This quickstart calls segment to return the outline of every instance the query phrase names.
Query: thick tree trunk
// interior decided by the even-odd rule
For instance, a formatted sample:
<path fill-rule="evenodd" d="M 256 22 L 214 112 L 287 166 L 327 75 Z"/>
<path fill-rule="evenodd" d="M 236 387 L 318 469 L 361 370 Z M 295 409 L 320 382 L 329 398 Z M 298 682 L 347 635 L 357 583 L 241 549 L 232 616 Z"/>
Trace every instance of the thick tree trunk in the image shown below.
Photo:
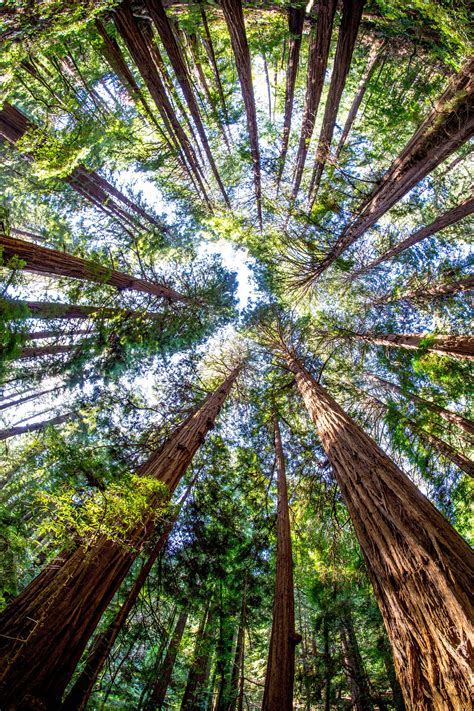
<path fill-rule="evenodd" d="M 295 625 L 292 551 L 287 487 L 284 455 L 278 418 L 274 415 L 274 438 L 276 457 L 278 497 L 277 534 L 277 554 L 272 626 L 262 706 L 262 711 L 290 711 L 293 707 L 293 689 L 295 666 L 295 644 L 302 639 L 295 634 Z"/>
<path fill-rule="evenodd" d="M 340 625 L 340 633 L 344 664 L 344 669 L 348 678 L 351 691 L 352 703 L 352 708 L 356 711 L 371 711 L 372 707 L 371 698 L 367 676 L 365 671 L 350 612 L 348 610 L 344 615 Z"/>
<path fill-rule="evenodd" d="M 406 292 L 396 296 L 392 295 L 391 293 L 373 300 L 372 304 L 376 305 L 383 304 L 389 304 L 401 301 L 423 302 L 432 299 L 448 297 L 455 294 L 472 291 L 474 288 L 474 275 L 473 275 L 450 282 L 429 284 L 414 290 Z"/>
<path fill-rule="evenodd" d="M 437 414 L 449 423 L 457 426 L 464 430 L 467 434 L 474 436 L 474 423 L 459 414 L 444 408 L 413 393 L 404 391 L 401 387 L 380 377 L 373 374 L 368 374 L 369 378 L 386 389 L 398 394 L 409 400 L 420 405 Z"/>
<path fill-rule="evenodd" d="M 288 146 L 290 133 L 294 99 L 294 93 L 298 69 L 304 22 L 306 13 L 304 7 L 294 7 L 292 4 L 288 9 L 288 29 L 289 33 L 288 48 L 288 55 L 286 75 L 285 102 L 282 140 L 282 144 L 278 161 L 277 190 L 280 183 L 284 168 Z"/>
<path fill-rule="evenodd" d="M 150 711 L 161 711 L 172 676 L 174 666 L 183 634 L 187 623 L 187 613 L 181 612 L 179 616 L 171 639 L 165 657 L 157 675 L 157 679 L 153 687 L 149 700 L 146 705 L 146 709 Z"/>
<path fill-rule="evenodd" d="M 37 704 L 38 708 L 56 709 L 88 641 L 110 601 L 127 574 L 140 549 L 154 532 L 154 514 L 158 501 L 150 501 L 150 507 L 142 523 L 136 526 L 128 536 L 125 544 L 110 540 L 103 534 L 87 545 L 83 544 L 62 554 L 39 575 L 7 608 L 2 616 L 2 636 L 0 640 L 3 662 L 0 670 L 2 708 L 23 711 Z M 140 475 L 154 477 L 168 487 L 169 493 L 173 492 L 215 420 L 239 372 L 238 366 L 214 392 L 207 396 L 200 408 L 189 416 L 174 432 L 159 450 L 137 470 Z"/>
<path fill-rule="evenodd" d="M 248 130 L 253 166 L 254 179 L 258 219 L 261 230 L 262 227 L 261 188 L 261 172 L 256 111 L 252 76 L 251 59 L 247 39 L 243 12 L 241 0 L 221 0 L 221 5 L 229 32 L 246 112 Z"/>
<path fill-rule="evenodd" d="M 181 711 L 200 711 L 204 706 L 202 696 L 205 691 L 205 689 L 209 674 L 209 665 L 213 632 L 213 615 L 210 603 L 206 608 L 197 633 L 193 659 L 188 675 L 187 681 L 181 705 Z"/>
<path fill-rule="evenodd" d="M 357 338 L 372 343 L 390 347 L 396 347 L 409 350 L 427 349 L 425 351 L 468 360 L 474 360 L 474 336 L 440 335 L 433 336 L 420 334 L 387 334 L 365 333 L 352 333 Z M 422 342 L 426 339 L 426 344 Z"/>
<path fill-rule="evenodd" d="M 308 54 L 308 64 L 305 100 L 301 131 L 295 166 L 291 201 L 294 202 L 298 193 L 308 150 L 314 127 L 324 83 L 324 79 L 327 67 L 334 17 L 337 4 L 337 0 L 318 0 L 318 7 L 317 26 L 314 20 L 310 35 Z"/>
<path fill-rule="evenodd" d="M 319 187 L 320 181 L 329 153 L 340 102 L 349 70 L 361 19 L 365 0 L 343 0 L 343 11 L 330 85 L 317 149 L 315 162 L 309 188 L 309 209 L 313 206 Z"/>
<path fill-rule="evenodd" d="M 171 302 L 186 302 L 187 298 L 171 288 L 164 285 L 147 281 L 85 259 L 60 251 L 9 237 L 0 233 L 0 247 L 3 257 L 8 260 L 15 256 L 19 257 L 25 264 L 20 268 L 40 274 L 68 277 L 111 285 L 122 291 L 128 289 L 145 293 L 163 298 Z"/>
<path fill-rule="evenodd" d="M 377 258 L 351 275 L 353 279 L 368 272 L 382 263 L 387 261 L 445 228 L 456 223 L 474 212 L 474 196 L 470 196 L 460 204 L 442 214 L 431 223 L 415 232 L 406 239 L 400 242 Z"/>
<path fill-rule="evenodd" d="M 395 663 L 407 706 L 413 711 L 460 711 L 470 707 L 470 669 L 472 650 L 472 627 L 473 611 L 471 595 L 474 560 L 472 550 L 413 483 L 315 380 L 292 353 L 286 349 L 285 355 L 289 367 L 294 373 L 298 387 L 332 466 L 349 511 L 393 648 Z"/>
<path fill-rule="evenodd" d="M 351 245 L 379 220 L 378 219 L 444 160 L 467 141 L 474 133 L 474 59 L 470 59 L 452 80 L 432 111 L 412 137 L 405 148 L 392 164 L 378 185 L 360 206 L 354 218 L 345 228 L 327 255 L 308 276 L 309 284 L 315 280 Z"/>
<path fill-rule="evenodd" d="M 24 425 L 16 426 L 6 429 L 0 430 L 0 441 L 1 441 L 23 434 L 42 430 L 49 426 L 61 424 L 71 419 L 74 415 L 73 413 L 68 413 L 61 415 L 59 415 L 51 419 Z"/>

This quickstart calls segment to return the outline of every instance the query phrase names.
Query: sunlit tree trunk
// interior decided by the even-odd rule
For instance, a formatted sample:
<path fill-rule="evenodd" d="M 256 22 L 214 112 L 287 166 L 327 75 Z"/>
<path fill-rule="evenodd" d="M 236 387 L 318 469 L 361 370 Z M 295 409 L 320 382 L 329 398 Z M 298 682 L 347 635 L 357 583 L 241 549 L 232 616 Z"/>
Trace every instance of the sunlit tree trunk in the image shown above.
<path fill-rule="evenodd" d="M 153 533 L 156 508 L 160 502 L 150 500 L 150 507 L 143 521 L 135 526 L 128 536 L 125 544 L 109 539 L 103 534 L 89 544 L 85 542 L 63 553 L 44 570 L 7 608 L 2 616 L 2 635 L 0 645 L 3 660 L 0 669 L 1 696 L 4 709 L 30 709 L 34 703 L 55 710 L 88 641 L 106 608 L 127 574 L 140 549 Z M 160 449 L 139 468 L 138 474 L 155 478 L 166 486 L 171 495 L 207 433 L 211 428 L 239 372 L 239 366 L 225 380 L 174 432 Z"/>
<path fill-rule="evenodd" d="M 474 290 L 474 275 L 449 282 L 437 283 L 430 283 L 420 288 L 397 295 L 388 294 L 382 297 L 376 299 L 371 303 L 378 304 L 387 304 L 394 303 L 398 301 L 413 301 L 413 303 L 424 302 L 434 299 L 448 297 L 460 293 L 468 292 Z"/>
<path fill-rule="evenodd" d="M 439 454 L 450 461 L 469 476 L 474 478 L 474 462 L 465 455 L 455 449 L 450 445 L 435 435 L 426 431 L 408 418 L 406 418 L 406 423 L 408 427 L 420 440 L 429 449 L 433 449 Z"/>
<path fill-rule="evenodd" d="M 440 335 L 433 336 L 420 334 L 390 334 L 368 333 L 352 333 L 357 338 L 372 343 L 390 347 L 395 347 L 410 350 L 417 350 L 422 349 L 430 352 L 462 359 L 470 360 L 474 360 L 474 336 Z"/>

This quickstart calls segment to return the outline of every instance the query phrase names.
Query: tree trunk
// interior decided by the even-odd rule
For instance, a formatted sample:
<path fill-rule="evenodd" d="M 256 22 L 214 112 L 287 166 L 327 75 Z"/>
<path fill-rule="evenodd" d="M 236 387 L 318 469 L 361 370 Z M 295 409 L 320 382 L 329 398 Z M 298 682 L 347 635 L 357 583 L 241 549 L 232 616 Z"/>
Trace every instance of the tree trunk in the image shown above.
<path fill-rule="evenodd" d="M 408 418 L 403 418 L 406 422 L 409 428 L 428 448 L 432 448 L 443 457 L 449 460 L 469 476 L 474 478 L 474 462 L 466 456 L 456 450 L 443 440 L 421 428 L 415 423 Z"/>
<path fill-rule="evenodd" d="M 331 707 L 331 684 L 333 673 L 333 668 L 330 646 L 330 640 L 328 620 L 326 615 L 324 615 L 323 622 L 323 650 L 324 672 L 324 711 L 330 711 Z"/>
<path fill-rule="evenodd" d="M 460 204 L 442 214 L 431 223 L 415 232 L 406 239 L 400 242 L 364 267 L 351 275 L 353 279 L 371 270 L 380 264 L 389 260 L 434 234 L 447 227 L 456 223 L 474 212 L 474 196 L 471 196 Z"/>
<path fill-rule="evenodd" d="M 306 13 L 304 7 L 295 7 L 291 5 L 288 9 L 288 29 L 289 33 L 288 46 L 288 55 L 286 77 L 285 101 L 283 131 L 282 136 L 282 144 L 278 161 L 277 190 L 280 183 L 284 168 L 288 147 L 290 133 L 294 99 L 294 93 L 298 69 L 304 22 Z"/>
<path fill-rule="evenodd" d="M 213 71 L 220 100 L 225 121 L 228 126 L 230 123 L 223 89 L 218 68 L 214 49 L 207 19 L 203 3 L 200 0 L 199 5 L 201 17 L 205 34 L 204 45 L 210 63 Z"/>
<path fill-rule="evenodd" d="M 295 632 L 293 570 L 291 537 L 284 455 L 278 418 L 275 414 L 273 418 L 277 473 L 278 501 L 277 534 L 277 554 L 272 626 L 262 706 L 262 711 L 290 711 L 293 707 L 293 689 L 295 666 L 295 644 L 302 639 Z"/>
<path fill-rule="evenodd" d="M 309 199 L 309 209 L 313 206 L 319 187 L 320 181 L 329 153 L 340 102 L 351 63 L 354 48 L 362 16 L 362 12 L 365 0 L 343 0 L 343 13 L 340 26 L 333 70 L 316 154 L 316 158 L 313 170 L 308 193 Z"/>
<path fill-rule="evenodd" d="M 473 612 L 471 597 L 474 557 L 470 548 L 454 529 L 408 478 L 315 380 L 291 351 L 285 350 L 285 356 L 333 468 L 351 517 L 393 648 L 395 663 L 407 706 L 413 711 L 459 711 L 470 707 L 470 656 L 472 652 L 471 623 Z"/>
<path fill-rule="evenodd" d="M 221 5 L 229 32 L 246 112 L 248 130 L 253 166 L 254 179 L 258 218 L 260 229 L 262 229 L 261 182 L 260 152 L 259 148 L 257 122 L 252 76 L 251 59 L 247 39 L 243 12 L 241 0 L 221 0 Z"/>
<path fill-rule="evenodd" d="M 209 665 L 212 639 L 213 635 L 213 616 L 211 608 L 211 603 L 206 608 L 197 633 L 193 659 L 189 672 L 185 690 L 181 704 L 181 711 L 200 711 L 203 707 L 203 701 L 202 696 L 205 690 L 206 683 L 209 675 Z"/>
<path fill-rule="evenodd" d="M 469 360 L 474 360 L 474 336 L 440 335 L 435 336 L 419 334 L 387 334 L 365 333 L 353 333 L 355 337 L 372 343 L 390 347 L 398 347 L 404 349 L 411 350 L 426 349 L 426 351 L 458 358 Z"/>
<path fill-rule="evenodd" d="M 474 423 L 459 414 L 446 409 L 413 393 L 404 391 L 401 387 L 391 382 L 385 380 L 373 374 L 368 374 L 369 378 L 383 387 L 427 408 L 441 417 L 448 422 L 457 426 L 464 430 L 468 434 L 474 436 Z"/>
<path fill-rule="evenodd" d="M 160 297 L 172 302 L 186 302 L 187 298 L 173 289 L 162 284 L 153 283 L 101 265 L 91 260 L 83 259 L 67 253 L 9 237 L 0 233 L 0 246 L 4 260 L 8 260 L 15 256 L 19 257 L 24 264 L 20 267 L 27 271 L 41 274 L 67 277 L 95 282 L 101 284 L 107 284 L 115 287 L 121 291 L 128 289 Z"/>
<path fill-rule="evenodd" d="M 337 0 L 318 0 L 318 14 L 316 27 L 314 20 L 310 35 L 308 54 L 308 62 L 306 92 L 301 131 L 294 171 L 294 175 L 291 202 L 295 201 L 300 186 L 307 154 L 315 123 L 317 113 L 324 84 L 324 79 L 327 67 L 334 16 L 337 4 Z"/>
<path fill-rule="evenodd" d="M 385 304 L 389 304 L 401 301 L 423 302 L 432 299 L 447 297 L 459 293 L 467 292 L 474 289 L 474 275 L 473 275 L 450 282 L 436 283 L 427 285 L 414 290 L 403 293 L 401 295 L 395 296 L 388 294 L 372 301 L 374 305 Z"/>
<path fill-rule="evenodd" d="M 396 675 L 389 642 L 385 634 L 382 634 L 377 641 L 377 648 L 382 656 L 387 677 L 392 694 L 392 700 L 395 711 L 406 711 L 406 709 L 401 688 Z"/>
<path fill-rule="evenodd" d="M 53 345 L 34 347 L 24 347 L 15 359 L 23 360 L 39 358 L 46 356 L 68 354 L 73 352 L 77 346 L 73 344 L 68 344 L 64 345 Z"/>
<path fill-rule="evenodd" d="M 243 696 L 240 692 L 241 688 L 241 681 L 243 681 L 243 668 L 244 662 L 245 640 L 246 610 L 246 587 L 244 586 L 239 624 L 238 629 L 235 653 L 232 670 L 230 688 L 230 701 L 228 705 L 228 711 L 242 711 Z"/>
<path fill-rule="evenodd" d="M 97 306 L 87 306 L 61 303 L 57 302 L 44 302 L 15 300 L 9 300 L 9 303 L 21 305 L 28 309 L 27 318 L 46 320 L 53 319 L 70 320 L 81 319 L 86 320 L 96 316 L 104 318 L 114 318 L 120 316 L 131 318 L 149 318 L 152 320 L 158 320 L 163 317 L 161 314 L 147 311 L 142 312 L 131 310 L 115 308 L 109 308 Z"/>
<path fill-rule="evenodd" d="M 43 395 L 63 389 L 59 386 L 55 387 L 50 389 L 34 392 L 31 393 L 30 390 L 24 397 L 20 397 L 15 400 L 0 403 L 0 411 L 12 407 L 21 405 L 27 402 L 37 398 Z"/>
<path fill-rule="evenodd" d="M 474 133 L 474 59 L 470 59 L 452 80 L 432 111 L 415 133 L 404 149 L 392 164 L 378 185 L 361 204 L 354 218 L 345 228 L 329 252 L 307 278 L 310 283 L 316 279 L 351 245 L 379 220 L 378 219 L 444 160 L 466 142 Z"/>
<path fill-rule="evenodd" d="M 187 613 L 181 612 L 179 616 L 164 660 L 160 667 L 155 684 L 154 684 L 151 695 L 145 707 L 151 711 L 161 711 L 171 679 L 174 666 L 183 634 L 187 621 Z"/>
<path fill-rule="evenodd" d="M 150 506 L 142 522 L 129 533 L 125 544 L 108 539 L 103 533 L 88 545 L 82 544 L 62 554 L 41 573 L 7 608 L 2 616 L 3 630 L 0 645 L 4 662 L 1 667 L 1 696 L 4 708 L 22 711 L 35 703 L 48 709 L 56 709 L 88 641 L 104 611 L 127 574 L 140 549 L 153 533 L 155 508 L 158 502 L 150 499 Z M 201 407 L 179 425 L 162 447 L 149 458 L 138 470 L 139 475 L 153 477 L 168 487 L 169 493 L 173 492 L 215 420 L 240 370 L 239 365 L 215 391 L 206 397 Z"/>
<path fill-rule="evenodd" d="M 12 437 L 26 433 L 42 430 L 49 426 L 61 424 L 71 419 L 74 415 L 73 413 L 66 413 L 44 421 L 19 426 L 15 426 L 7 429 L 0 430 L 0 441 L 2 441 Z"/>
<path fill-rule="evenodd" d="M 340 633 L 344 664 L 344 670 L 348 678 L 351 691 L 352 703 L 352 708 L 356 711 L 369 711 L 373 708 L 367 676 L 365 672 L 361 655 L 350 612 L 348 610 L 343 616 L 340 627 Z"/>

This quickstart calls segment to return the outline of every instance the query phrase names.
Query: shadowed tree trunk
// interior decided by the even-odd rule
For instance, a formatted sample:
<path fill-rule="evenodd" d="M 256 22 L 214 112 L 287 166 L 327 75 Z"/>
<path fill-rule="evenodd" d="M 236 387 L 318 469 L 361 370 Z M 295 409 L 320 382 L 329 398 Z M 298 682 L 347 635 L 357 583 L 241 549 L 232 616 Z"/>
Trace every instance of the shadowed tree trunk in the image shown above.
<path fill-rule="evenodd" d="M 242 597 L 242 601 L 240 617 L 237 636 L 236 646 L 232 670 L 230 688 L 230 701 L 228 705 L 228 711 L 243 711 L 243 683 L 245 643 L 246 607 L 246 583 L 245 583 Z"/>
<path fill-rule="evenodd" d="M 309 209 L 311 209 L 318 191 L 321 177 L 327 160 L 329 156 L 330 148 L 340 102 L 342 94 L 350 67 L 365 0 L 343 0 L 343 11 L 330 85 L 324 113 L 323 122 L 319 138 L 315 163 L 313 170 L 308 193 L 309 199 Z"/>
<path fill-rule="evenodd" d="M 93 261 L 80 258 L 61 251 L 44 247 L 31 242 L 27 242 L 0 234 L 0 247 L 2 251 L 3 258 L 7 260 L 16 255 L 24 262 L 22 269 L 36 273 L 68 277 L 111 285 L 122 291 L 128 289 L 149 294 L 163 298 L 171 302 L 186 302 L 187 298 L 173 289 L 162 284 L 155 283 L 123 273 L 111 268 L 103 266 Z"/>
<path fill-rule="evenodd" d="M 230 123 L 223 89 L 212 40 L 210 33 L 208 22 L 204 6 L 202 1 L 200 1 L 199 5 L 201 17 L 205 34 L 203 41 L 208 58 L 213 71 L 225 121 L 228 126 Z"/>
<path fill-rule="evenodd" d="M 352 708 L 355 711 L 370 711 L 372 708 L 371 698 L 367 676 L 365 672 L 361 655 L 350 612 L 348 610 L 343 616 L 340 626 L 340 633 L 344 664 L 344 670 L 348 678 L 351 690 Z"/>
<path fill-rule="evenodd" d="M 389 642 L 385 634 L 382 634 L 377 641 L 377 648 L 382 656 L 385 670 L 392 694 L 392 700 L 395 711 L 406 711 L 406 709 L 401 688 L 397 678 L 394 666 Z"/>
<path fill-rule="evenodd" d="M 51 418 L 51 419 L 24 425 L 16 426 L 6 429 L 0 430 L 0 441 L 2 441 L 15 436 L 31 432 L 40 431 L 49 426 L 52 426 L 64 423 L 73 417 L 75 413 L 68 413 Z"/>
<path fill-rule="evenodd" d="M 390 347 L 396 347 L 409 350 L 416 350 L 420 349 L 439 354 L 469 360 L 474 360 L 474 336 L 460 335 L 438 335 L 408 334 L 389 334 L 367 333 L 352 333 L 357 338 L 372 343 Z"/>
<path fill-rule="evenodd" d="M 277 475 L 278 501 L 277 532 L 277 554 L 272 626 L 262 706 L 262 711 L 290 711 L 293 707 L 293 689 L 295 666 L 295 646 L 302 638 L 295 633 L 295 625 L 292 550 L 285 463 L 279 423 L 276 414 L 273 419 Z"/>
<path fill-rule="evenodd" d="M 25 395 L 16 399 L 9 401 L 0 403 L 0 411 L 7 409 L 11 407 L 18 406 L 49 393 L 61 390 L 63 386 L 58 386 L 56 387 L 31 393 L 30 391 Z"/>
<path fill-rule="evenodd" d="M 414 422 L 408 418 L 402 416 L 408 427 L 420 440 L 428 449 L 432 449 L 442 456 L 450 461 L 469 476 L 474 478 L 474 462 L 462 453 L 457 451 L 450 445 L 443 440 L 421 428 Z"/>
<path fill-rule="evenodd" d="M 378 219 L 444 160 L 467 141 L 474 133 L 474 59 L 470 59 L 451 81 L 448 87 L 436 104 L 433 110 L 417 130 L 402 152 L 394 161 L 378 185 L 367 197 L 359 207 L 352 221 L 347 225 L 326 256 L 308 275 L 308 282 L 312 283 L 351 245 L 379 220 Z"/>
<path fill-rule="evenodd" d="M 202 696 L 205 690 L 209 674 L 209 666 L 212 640 L 214 631 L 213 626 L 213 615 L 211 607 L 212 603 L 209 603 L 205 610 L 197 633 L 193 659 L 188 675 L 187 681 L 181 705 L 181 711 L 200 711 L 204 707 Z"/>
<path fill-rule="evenodd" d="M 306 92 L 301 131 L 295 165 L 291 202 L 295 200 L 300 186 L 307 154 L 314 127 L 320 100 L 324 84 L 324 79 L 327 67 L 334 16 L 337 4 L 337 0 L 318 0 L 318 11 L 317 22 L 313 19 L 309 42 Z"/>
<path fill-rule="evenodd" d="M 4 708 L 20 711 L 32 708 L 32 704 L 49 709 L 58 708 L 61 697 L 87 644 L 103 613 L 126 576 L 140 549 L 153 534 L 156 508 L 160 501 L 150 499 L 150 505 L 141 523 L 136 525 L 127 535 L 125 545 L 102 534 L 89 544 L 82 544 L 61 554 L 7 607 L 2 616 L 2 635 L 0 642 L 3 662 L 0 668 L 1 696 Z M 215 391 L 206 397 L 202 405 L 178 426 L 162 447 L 149 458 L 138 470 L 138 474 L 155 478 L 168 488 L 169 494 L 173 492 L 215 420 L 240 370 L 239 365 Z"/>
<path fill-rule="evenodd" d="M 33 341 L 52 338 L 58 339 L 58 338 L 79 336 L 82 335 L 90 335 L 91 332 L 86 329 L 82 330 L 78 330 L 61 332 L 57 330 L 47 330 L 30 332 L 24 335 L 29 340 L 33 340 Z"/>
<path fill-rule="evenodd" d="M 428 301 L 428 300 L 446 297 L 459 293 L 467 292 L 474 289 L 474 275 L 466 277 L 455 281 L 431 284 L 431 282 L 420 288 L 397 295 L 388 294 L 384 296 L 377 298 L 372 301 L 373 305 L 394 303 L 398 301 L 413 301 L 414 303 Z"/>
<path fill-rule="evenodd" d="M 53 345 L 34 347 L 27 347 L 23 348 L 15 359 L 25 360 L 28 359 L 32 359 L 46 356 L 57 355 L 72 353 L 77 346 L 73 344 L 68 344 L 64 345 L 58 344 Z"/>
<path fill-rule="evenodd" d="M 187 623 L 187 613 L 181 612 L 179 616 L 164 659 L 157 674 L 157 679 L 153 687 L 152 692 L 145 708 L 151 711 L 161 711 L 171 679 L 174 666 L 183 634 Z"/>
<path fill-rule="evenodd" d="M 470 196 L 460 204 L 442 214 L 431 223 L 415 232 L 406 239 L 400 242 L 364 267 L 358 270 L 351 275 L 353 279 L 361 275 L 366 273 L 380 264 L 387 261 L 445 228 L 456 223 L 474 212 L 474 196 Z"/>
<path fill-rule="evenodd" d="M 288 55 L 286 75 L 285 102 L 282 140 L 282 144 L 278 161 L 277 190 L 283 173 L 288 146 L 290 133 L 294 99 L 294 92 L 298 69 L 302 37 L 302 33 L 305 17 L 305 10 L 304 6 L 295 8 L 292 4 L 288 9 L 288 29 L 289 33 L 288 48 Z"/>
<path fill-rule="evenodd" d="M 261 172 L 256 111 L 252 78 L 251 59 L 247 39 L 243 12 L 241 0 L 221 0 L 221 5 L 229 32 L 246 112 L 248 130 L 253 166 L 254 179 L 258 218 L 260 229 L 262 229 L 261 184 Z"/>
<path fill-rule="evenodd" d="M 324 711 L 330 711 L 331 707 L 331 685 L 333 674 L 333 662 L 331 653 L 330 638 L 330 631 L 327 616 L 324 615 L 322 624 L 323 646 L 324 679 Z"/>
<path fill-rule="evenodd" d="M 408 707 L 415 711 L 459 711 L 470 706 L 470 657 L 472 653 L 472 609 L 471 589 L 474 566 L 474 556 L 469 546 L 412 482 L 314 379 L 295 355 L 279 342 L 328 457 L 349 510 L 391 642 L 398 675 Z"/>

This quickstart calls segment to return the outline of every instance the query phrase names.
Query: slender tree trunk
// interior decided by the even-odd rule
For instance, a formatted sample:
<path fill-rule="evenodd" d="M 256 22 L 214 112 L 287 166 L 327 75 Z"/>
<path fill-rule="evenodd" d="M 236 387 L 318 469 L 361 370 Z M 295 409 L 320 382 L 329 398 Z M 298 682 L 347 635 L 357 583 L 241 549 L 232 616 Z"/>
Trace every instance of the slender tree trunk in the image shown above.
<path fill-rule="evenodd" d="M 210 603 L 206 608 L 197 634 L 193 660 L 189 672 L 185 690 L 181 704 L 181 711 L 200 711 L 203 707 L 202 698 L 209 675 L 209 665 L 212 639 L 214 630 L 213 627 L 213 615 Z"/>
<path fill-rule="evenodd" d="M 26 339 L 34 341 L 52 338 L 56 339 L 68 337 L 73 337 L 83 335 L 90 335 L 90 331 L 87 329 L 81 330 L 79 329 L 77 330 L 61 332 L 60 330 L 48 330 L 29 332 L 25 335 Z"/>
<path fill-rule="evenodd" d="M 340 627 L 340 633 L 344 662 L 344 668 L 348 678 L 351 690 L 352 704 L 353 711 L 371 711 L 372 707 L 370 690 L 354 628 L 351 614 L 348 610 L 344 615 Z"/>
<path fill-rule="evenodd" d="M 328 620 L 326 615 L 324 615 L 323 622 L 323 650 L 324 672 L 324 711 L 330 711 L 331 705 L 331 684 L 333 673 L 333 668 L 330 644 L 330 637 Z"/>
<path fill-rule="evenodd" d="M 378 185 L 361 204 L 353 219 L 345 228 L 327 255 L 307 277 L 310 283 L 316 279 L 351 245 L 379 220 L 378 219 L 444 160 L 466 142 L 474 133 L 474 59 L 470 59 L 452 80 L 432 111 L 415 133 L 404 149 L 388 170 Z"/>
<path fill-rule="evenodd" d="M 21 360 L 33 359 L 47 356 L 68 354 L 73 353 L 77 346 L 73 344 L 67 344 L 65 345 L 53 345 L 34 347 L 27 347 L 23 348 L 18 356 L 15 358 Z"/>
<path fill-rule="evenodd" d="M 174 666 L 183 634 L 187 621 L 187 613 L 181 612 L 179 616 L 163 662 L 160 667 L 155 684 L 154 684 L 151 695 L 145 707 L 151 711 L 161 711 L 171 679 Z"/>
<path fill-rule="evenodd" d="M 277 190 L 278 190 L 283 172 L 288 148 L 294 100 L 294 93 L 298 69 L 304 22 L 306 13 L 304 7 L 294 7 L 292 4 L 288 9 L 288 29 L 289 33 L 288 46 L 288 55 L 286 75 L 285 101 L 282 143 L 278 163 Z"/>
<path fill-rule="evenodd" d="M 246 609 L 246 587 L 244 584 L 244 590 L 242 596 L 242 601 L 240 617 L 237 636 L 236 646 L 232 670 L 230 688 L 230 701 L 227 707 L 228 711 L 241 711 L 241 702 L 244 698 L 240 699 L 240 695 L 241 680 L 243 676 L 244 653 L 245 641 Z"/>
<path fill-rule="evenodd" d="M 3 258 L 8 260 L 15 256 L 19 257 L 23 263 L 21 268 L 35 273 L 73 278 L 111 285 L 122 291 L 128 289 L 154 295 L 172 302 L 186 302 L 187 298 L 171 288 L 164 285 L 150 282 L 99 264 L 91 260 L 83 259 L 58 250 L 43 247 L 31 242 L 27 242 L 0 234 L 0 247 L 2 251 Z"/>
<path fill-rule="evenodd" d="M 470 656 L 472 652 L 472 626 L 473 611 L 471 595 L 474 557 L 470 548 L 454 529 L 408 478 L 315 380 L 293 354 L 286 348 L 285 355 L 289 367 L 294 373 L 298 387 L 329 459 L 349 510 L 392 645 L 398 675 L 408 707 L 413 711 L 458 711 L 470 707 Z"/>
<path fill-rule="evenodd" d="M 454 294 L 472 291 L 474 288 L 474 274 L 470 276 L 449 282 L 437 283 L 430 283 L 417 289 L 403 293 L 397 296 L 390 294 L 375 299 L 372 303 L 376 305 L 394 303 L 398 301 L 404 301 L 423 302 L 432 299 L 447 297 Z"/>
<path fill-rule="evenodd" d="M 317 23 L 312 19 L 313 26 L 311 30 L 309 43 L 306 91 L 304 110 L 300 137 L 295 166 L 291 202 L 295 200 L 300 186 L 307 154 L 314 127 L 324 83 L 324 79 L 327 67 L 334 17 L 337 4 L 337 0 L 318 0 L 318 10 Z"/>
<path fill-rule="evenodd" d="M 228 126 L 230 123 L 223 89 L 213 44 L 209 28 L 208 22 L 203 3 L 201 0 L 199 3 L 201 17 L 205 34 L 204 45 L 210 63 L 213 71 L 220 100 L 225 121 Z"/>
<path fill-rule="evenodd" d="M 221 0 L 221 5 L 229 32 L 234 55 L 247 117 L 247 124 L 251 150 L 258 218 L 260 229 L 262 229 L 261 182 L 260 152 L 259 148 L 257 122 L 253 84 L 250 53 L 247 40 L 244 18 L 241 0 Z"/>
<path fill-rule="evenodd" d="M 71 320 L 79 319 L 86 320 L 93 318 L 95 316 L 105 318 L 114 318 L 120 316 L 139 319 L 146 318 L 153 320 L 160 320 L 163 314 L 145 311 L 141 312 L 132 310 L 94 306 L 86 306 L 53 302 L 42 302 L 15 300 L 11 300 L 10 303 L 24 306 L 28 311 L 26 318 L 46 320 L 52 319 Z"/>
<path fill-rule="evenodd" d="M 278 499 L 277 535 L 277 557 L 272 626 L 262 706 L 262 711 L 290 711 L 293 707 L 293 691 L 295 664 L 295 644 L 302 639 L 295 632 L 295 627 L 292 549 L 284 455 L 278 418 L 275 414 L 273 418 L 277 473 Z"/>
<path fill-rule="evenodd" d="M 0 430 L 0 441 L 2 441 L 15 436 L 23 434 L 42 430 L 49 426 L 61 424 L 71 419 L 74 415 L 74 413 L 67 413 L 65 414 L 56 416 L 50 419 L 25 425 L 16 426 L 6 429 Z"/>
<path fill-rule="evenodd" d="M 382 634 L 377 641 L 377 647 L 382 656 L 387 677 L 392 694 L 392 700 L 395 711 L 406 711 L 406 709 L 401 688 L 397 678 L 394 666 L 389 642 L 385 634 Z"/>
<path fill-rule="evenodd" d="M 428 448 L 432 448 L 443 457 L 449 460 L 470 477 L 474 478 L 474 462 L 463 454 L 455 449 L 443 440 L 421 428 L 409 418 L 404 418 L 408 427 Z"/>
<path fill-rule="evenodd" d="M 35 392 L 28 391 L 28 394 L 15 400 L 0 403 L 0 411 L 7 409 L 11 407 L 18 406 L 49 393 L 58 391 L 63 388 L 57 385 L 57 387 Z"/>
<path fill-rule="evenodd" d="M 78 545 L 75 549 L 63 553 L 40 574 L 7 608 L 2 616 L 2 636 L 0 640 L 3 662 L 0 668 L 1 694 L 3 708 L 21 711 L 32 707 L 33 702 L 48 709 L 56 709 L 88 641 L 110 601 L 127 574 L 140 549 L 153 533 L 155 509 L 159 502 L 150 500 L 150 507 L 142 522 L 128 534 L 126 544 L 110 540 L 103 534 L 91 543 Z M 169 493 L 173 492 L 215 420 L 239 372 L 238 366 L 217 389 L 206 398 L 200 408 L 183 421 L 160 449 L 137 470 L 140 475 L 154 477 L 168 487 Z"/>
<path fill-rule="evenodd" d="M 355 337 L 372 343 L 390 347 L 396 347 L 409 350 L 427 349 L 425 351 L 468 360 L 474 360 L 474 336 L 438 335 L 434 336 L 419 334 L 397 334 L 353 333 Z"/>
<path fill-rule="evenodd" d="M 365 0 L 343 0 L 343 11 L 330 85 L 316 154 L 316 158 L 309 187 L 309 209 L 313 206 L 319 187 L 320 181 L 329 153 L 340 102 L 349 70 L 361 19 Z"/>
<path fill-rule="evenodd" d="M 428 225 L 416 231 L 406 239 L 400 242 L 364 267 L 351 275 L 354 278 L 366 273 L 381 264 L 389 260 L 434 234 L 447 227 L 454 224 L 468 216 L 474 212 L 474 196 L 471 196 L 459 204 L 441 215 Z"/>

